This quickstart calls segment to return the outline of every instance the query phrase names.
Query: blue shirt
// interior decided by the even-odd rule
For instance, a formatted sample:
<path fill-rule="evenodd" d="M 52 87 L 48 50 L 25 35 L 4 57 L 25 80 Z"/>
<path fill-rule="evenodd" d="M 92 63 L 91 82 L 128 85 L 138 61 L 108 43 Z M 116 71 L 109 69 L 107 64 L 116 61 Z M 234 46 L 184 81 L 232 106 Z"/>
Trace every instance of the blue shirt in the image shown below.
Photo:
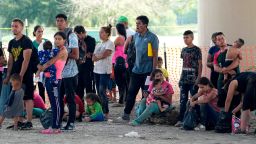
<path fill-rule="evenodd" d="M 214 45 L 216 46 L 213 46 L 209 49 L 208 54 L 210 54 L 213 58 L 215 54 L 215 53 L 219 51 L 220 49 L 219 50 L 218 46 Z"/>
<path fill-rule="evenodd" d="M 138 74 L 142 74 L 151 73 L 153 69 L 153 56 L 148 56 L 148 47 L 149 43 L 151 44 L 152 48 L 152 50 L 158 50 L 159 46 L 159 41 L 157 36 L 148 30 L 144 35 L 142 35 L 136 32 L 134 36 L 136 52 L 136 58 L 134 66 L 132 72 Z"/>

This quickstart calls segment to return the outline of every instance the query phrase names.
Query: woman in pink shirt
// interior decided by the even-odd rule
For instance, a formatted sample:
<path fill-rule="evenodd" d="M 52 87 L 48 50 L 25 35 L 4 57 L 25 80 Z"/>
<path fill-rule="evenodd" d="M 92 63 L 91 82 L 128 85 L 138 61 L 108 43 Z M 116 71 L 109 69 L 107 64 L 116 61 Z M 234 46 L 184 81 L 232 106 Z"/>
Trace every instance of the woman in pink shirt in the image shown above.
<path fill-rule="evenodd" d="M 126 38 L 126 30 L 124 25 L 119 23 L 119 24 L 116 25 L 116 28 L 118 35 L 115 41 L 114 40 L 115 48 L 115 52 L 113 56 L 112 61 L 114 68 L 115 81 L 118 87 L 119 91 L 119 99 L 118 104 L 112 106 L 122 106 L 125 100 L 125 96 L 127 91 L 126 72 L 127 65 L 126 60 L 127 55 L 125 54 L 124 53 L 124 45 Z"/>
<path fill-rule="evenodd" d="M 200 112 L 201 116 L 199 128 L 202 129 L 210 130 L 214 129 L 215 125 L 216 125 L 220 110 L 221 109 L 217 106 L 218 98 L 218 91 L 213 85 L 208 78 L 204 77 L 203 77 L 199 80 L 198 84 L 199 90 L 197 94 L 190 99 L 190 104 L 193 108 L 196 105 L 200 105 Z"/>

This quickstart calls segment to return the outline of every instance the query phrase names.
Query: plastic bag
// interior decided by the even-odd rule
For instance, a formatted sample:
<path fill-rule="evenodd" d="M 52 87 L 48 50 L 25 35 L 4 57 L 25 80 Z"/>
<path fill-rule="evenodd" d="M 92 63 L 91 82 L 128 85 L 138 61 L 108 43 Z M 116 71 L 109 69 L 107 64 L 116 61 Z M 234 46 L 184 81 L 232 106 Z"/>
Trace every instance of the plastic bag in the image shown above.
<path fill-rule="evenodd" d="M 48 109 L 43 113 L 42 114 L 40 117 L 40 122 L 45 129 L 47 129 L 52 126 L 52 111 L 50 107 L 49 109 Z"/>
<path fill-rule="evenodd" d="M 197 117 L 196 110 L 194 108 L 190 107 L 189 107 L 184 116 L 183 123 L 183 128 L 186 130 L 194 130 L 194 129 L 197 125 L 197 120 L 196 122 Z"/>
<path fill-rule="evenodd" d="M 232 133 L 237 133 L 238 132 L 240 128 L 241 120 L 237 117 L 234 115 L 232 117 Z"/>

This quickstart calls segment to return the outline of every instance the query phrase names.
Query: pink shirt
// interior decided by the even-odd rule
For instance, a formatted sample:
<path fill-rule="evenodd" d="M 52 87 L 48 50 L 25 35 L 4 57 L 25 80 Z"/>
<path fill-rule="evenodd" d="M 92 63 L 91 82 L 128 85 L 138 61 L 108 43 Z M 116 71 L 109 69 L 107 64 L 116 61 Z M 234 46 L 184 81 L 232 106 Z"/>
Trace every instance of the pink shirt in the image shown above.
<path fill-rule="evenodd" d="M 39 108 L 45 110 L 46 108 L 46 107 L 43 100 L 40 95 L 36 92 L 34 92 L 34 101 L 33 99 L 34 103 L 34 107 L 36 108 Z"/>
<path fill-rule="evenodd" d="M 165 81 L 163 81 L 161 85 L 162 87 L 161 91 L 165 92 L 164 93 L 164 96 L 167 96 L 171 94 L 171 95 L 175 93 L 174 92 L 172 86 L 169 82 Z M 149 105 L 150 103 L 155 101 L 154 94 L 153 96 L 154 88 L 152 82 L 149 86 L 148 92 L 149 91 L 150 93 L 148 97 L 147 96 L 146 104 Z"/>
<path fill-rule="evenodd" d="M 122 57 L 126 60 L 127 55 L 125 54 L 124 53 L 124 46 L 122 46 L 118 45 L 120 46 L 116 46 L 115 52 L 112 58 L 112 63 L 115 64 L 116 60 L 117 57 L 121 56 Z"/>
<path fill-rule="evenodd" d="M 56 79 L 59 79 L 57 80 L 62 79 L 62 72 L 64 67 L 66 63 L 67 62 L 62 60 L 58 60 L 55 62 L 56 72 Z"/>
<path fill-rule="evenodd" d="M 218 98 L 218 90 L 214 88 L 214 90 L 213 88 L 210 92 L 206 93 L 205 93 L 201 96 L 207 99 L 211 99 L 208 97 L 213 96 L 215 97 L 209 102 L 209 104 L 215 111 L 220 112 L 220 108 L 217 106 Z"/>

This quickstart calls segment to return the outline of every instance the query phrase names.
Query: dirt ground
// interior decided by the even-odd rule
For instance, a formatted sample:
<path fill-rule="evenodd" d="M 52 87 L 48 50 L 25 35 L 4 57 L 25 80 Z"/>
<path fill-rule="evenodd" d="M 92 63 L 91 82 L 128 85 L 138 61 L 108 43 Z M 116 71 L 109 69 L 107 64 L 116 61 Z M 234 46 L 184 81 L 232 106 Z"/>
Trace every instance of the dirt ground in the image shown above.
<path fill-rule="evenodd" d="M 125 144 L 133 143 L 148 144 L 154 143 L 155 144 L 254 144 L 256 140 L 256 135 L 244 135 L 222 134 L 218 134 L 213 132 L 197 131 L 187 131 L 181 130 L 172 126 L 164 125 L 154 125 L 144 124 L 137 127 L 133 127 L 127 124 L 119 123 L 114 122 L 116 121 L 100 122 L 91 123 L 77 122 L 76 125 L 76 131 L 74 132 L 64 133 L 56 135 L 43 135 L 39 133 L 42 128 L 37 118 L 33 122 L 34 126 L 33 130 L 25 131 L 14 131 L 4 129 L 11 124 L 12 120 L 6 120 L 3 125 L 3 127 L 0 131 L 0 144 L 11 144 L 15 143 L 24 144 L 85 144 L 89 143 L 92 144 L 110 144 L 114 143 Z M 111 119 L 115 119 L 121 115 L 123 108 L 112 108 L 110 105 Z M 136 132 L 139 134 L 135 137 L 128 137 L 124 135 L 130 132 Z"/>

